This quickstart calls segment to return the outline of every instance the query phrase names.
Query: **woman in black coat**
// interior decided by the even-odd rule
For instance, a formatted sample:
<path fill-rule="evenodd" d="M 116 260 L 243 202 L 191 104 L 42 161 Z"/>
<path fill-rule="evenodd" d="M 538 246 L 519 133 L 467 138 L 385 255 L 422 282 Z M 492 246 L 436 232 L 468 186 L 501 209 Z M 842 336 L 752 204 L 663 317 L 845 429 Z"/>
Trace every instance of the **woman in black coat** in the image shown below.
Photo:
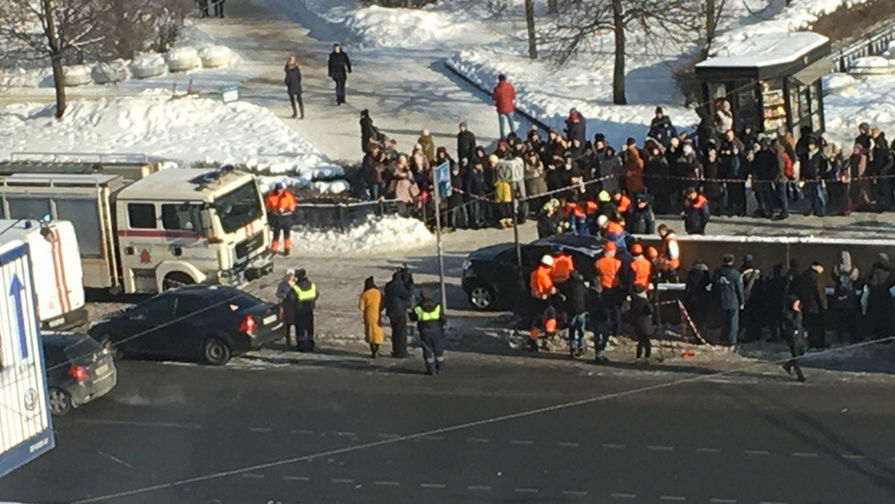
<path fill-rule="evenodd" d="M 284 81 L 293 111 L 292 118 L 298 118 L 300 113 L 300 118 L 305 119 L 302 97 L 302 77 L 296 56 L 290 56 L 285 66 L 285 77 Z M 296 107 L 296 100 L 298 105 L 298 110 Z"/>

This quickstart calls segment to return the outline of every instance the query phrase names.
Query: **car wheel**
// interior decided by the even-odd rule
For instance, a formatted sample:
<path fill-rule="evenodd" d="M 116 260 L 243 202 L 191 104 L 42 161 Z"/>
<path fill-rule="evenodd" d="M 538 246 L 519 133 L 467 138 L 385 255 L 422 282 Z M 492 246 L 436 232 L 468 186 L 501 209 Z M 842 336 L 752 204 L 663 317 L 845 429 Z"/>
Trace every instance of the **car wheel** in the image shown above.
<path fill-rule="evenodd" d="M 194 285 L 195 281 L 187 274 L 180 272 L 173 272 L 175 273 L 170 273 L 164 277 L 163 284 L 163 290 L 166 291 L 179 287 L 190 285 Z"/>
<path fill-rule="evenodd" d="M 71 396 L 64 390 L 52 386 L 49 390 L 49 401 L 51 413 L 56 416 L 62 416 L 69 412 L 72 408 Z"/>
<path fill-rule="evenodd" d="M 477 284 L 468 292 L 468 300 L 473 307 L 478 310 L 487 310 L 492 308 L 495 304 L 495 296 L 492 289 L 486 285 L 482 284 Z"/>
<path fill-rule="evenodd" d="M 228 345 L 223 341 L 217 338 L 213 338 L 206 341 L 203 348 L 203 355 L 206 363 L 214 365 L 224 365 L 231 359 L 231 351 Z"/>

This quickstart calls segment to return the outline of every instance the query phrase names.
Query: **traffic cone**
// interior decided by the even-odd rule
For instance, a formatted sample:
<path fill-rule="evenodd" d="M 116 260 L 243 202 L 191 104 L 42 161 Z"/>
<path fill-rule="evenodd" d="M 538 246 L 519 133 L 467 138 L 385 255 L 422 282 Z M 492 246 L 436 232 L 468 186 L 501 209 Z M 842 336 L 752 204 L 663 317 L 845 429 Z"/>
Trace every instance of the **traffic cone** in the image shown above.
<path fill-rule="evenodd" d="M 688 346 L 689 347 L 685 347 L 681 354 L 682 359 L 683 358 L 689 357 L 693 357 L 696 355 L 692 348 Z"/>

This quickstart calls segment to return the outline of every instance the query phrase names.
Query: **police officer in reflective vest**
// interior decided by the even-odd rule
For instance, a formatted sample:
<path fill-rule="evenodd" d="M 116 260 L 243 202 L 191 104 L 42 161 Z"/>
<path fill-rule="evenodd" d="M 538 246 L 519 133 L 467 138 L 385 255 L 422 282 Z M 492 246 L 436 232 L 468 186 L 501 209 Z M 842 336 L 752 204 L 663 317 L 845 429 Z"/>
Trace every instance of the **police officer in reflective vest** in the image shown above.
<path fill-rule="evenodd" d="M 428 375 L 439 374 L 444 364 L 443 348 L 444 326 L 446 321 L 442 306 L 431 299 L 429 293 L 423 292 L 420 303 L 410 312 L 410 319 L 417 322 L 426 369 Z"/>
<path fill-rule="evenodd" d="M 301 352 L 310 352 L 314 350 L 314 311 L 318 294 L 316 285 L 307 278 L 306 270 L 300 269 L 295 273 L 296 281 L 292 286 L 292 291 L 288 296 L 286 302 L 294 302 L 294 320 L 297 350 Z"/>

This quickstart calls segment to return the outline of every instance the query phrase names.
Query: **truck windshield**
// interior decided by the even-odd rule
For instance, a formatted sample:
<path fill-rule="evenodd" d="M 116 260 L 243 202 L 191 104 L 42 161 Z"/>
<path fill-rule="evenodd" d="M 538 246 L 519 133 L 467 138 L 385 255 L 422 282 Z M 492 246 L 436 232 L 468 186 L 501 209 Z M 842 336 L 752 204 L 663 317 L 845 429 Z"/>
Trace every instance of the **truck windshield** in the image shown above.
<path fill-rule="evenodd" d="M 254 181 L 246 184 L 216 199 L 213 205 L 225 233 L 230 233 L 258 219 L 263 215 L 263 211 L 257 190 Z"/>

